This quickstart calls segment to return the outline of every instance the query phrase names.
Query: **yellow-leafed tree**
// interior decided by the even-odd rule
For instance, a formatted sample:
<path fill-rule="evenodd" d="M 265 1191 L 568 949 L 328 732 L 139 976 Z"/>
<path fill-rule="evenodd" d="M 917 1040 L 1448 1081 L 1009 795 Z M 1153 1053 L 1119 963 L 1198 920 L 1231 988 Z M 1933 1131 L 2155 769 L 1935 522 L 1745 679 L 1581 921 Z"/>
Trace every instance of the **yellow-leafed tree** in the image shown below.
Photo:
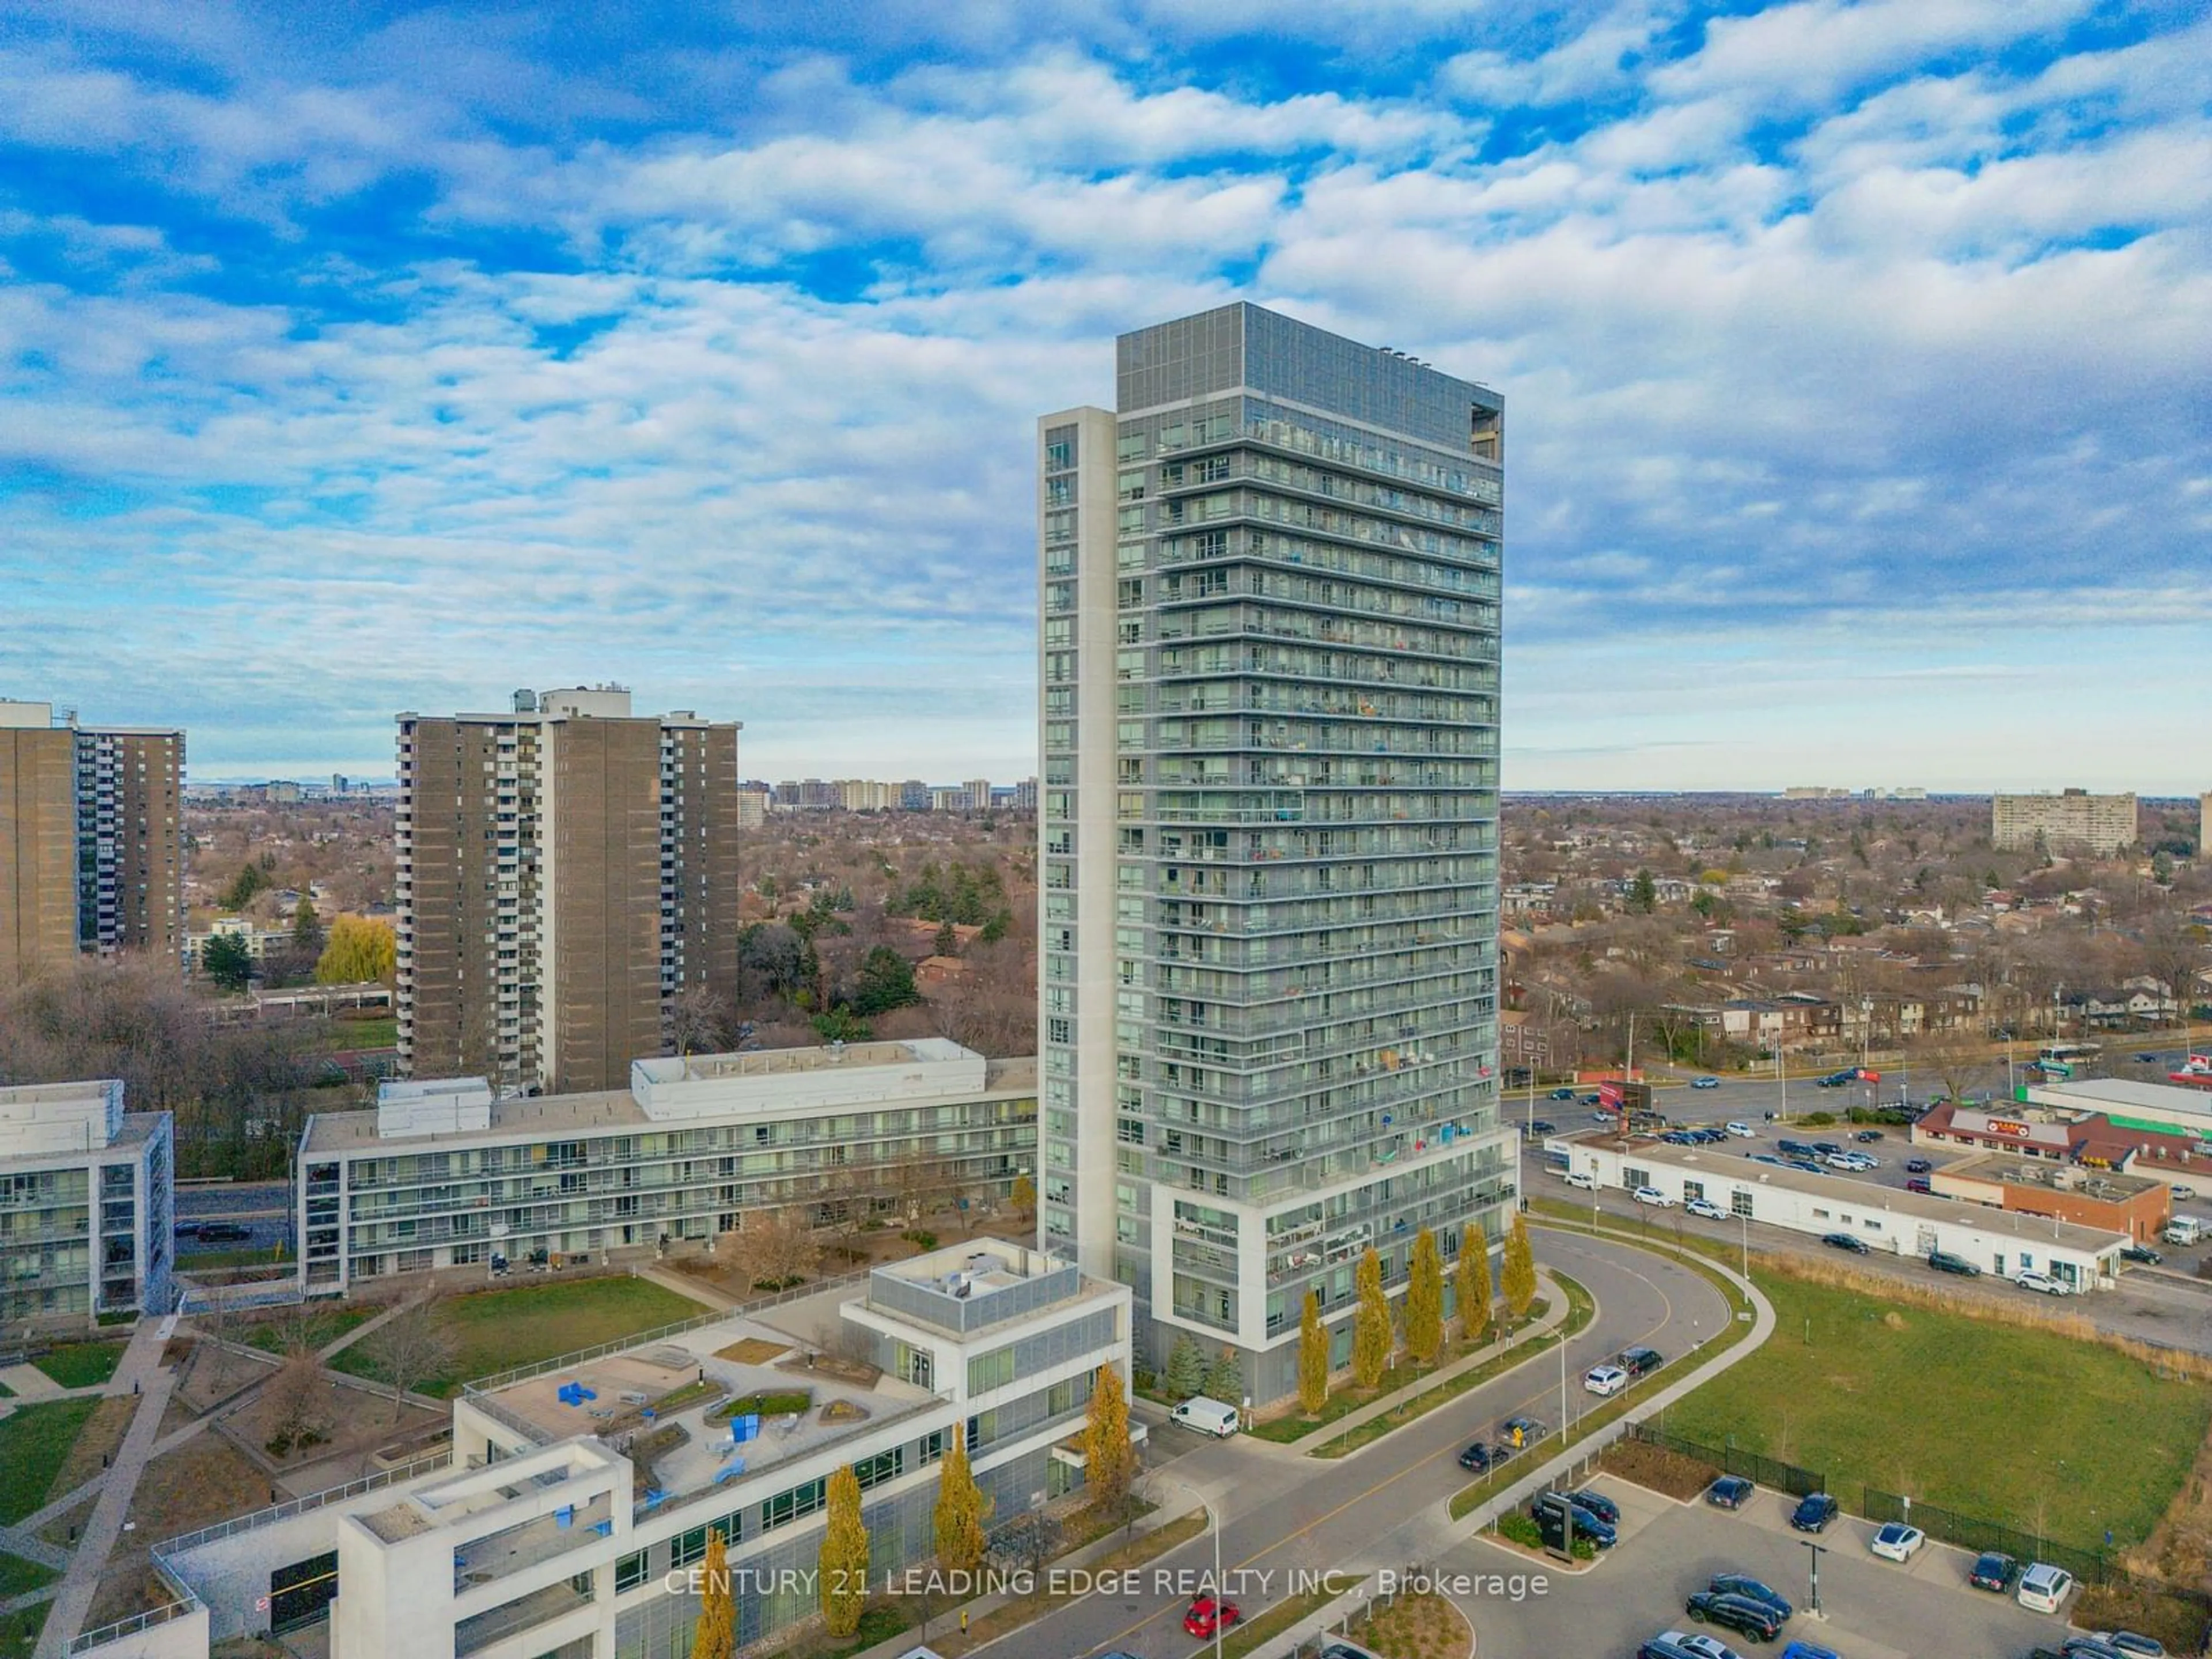
<path fill-rule="evenodd" d="M 1364 1251 L 1356 1271 L 1355 1282 L 1358 1306 L 1355 1316 L 1352 1367 L 1355 1380 L 1363 1389 L 1378 1385 L 1389 1364 L 1393 1345 L 1389 1304 L 1382 1287 L 1379 1255 L 1371 1245 Z"/>
<path fill-rule="evenodd" d="M 1097 1368 L 1083 1437 L 1085 1462 L 1085 1481 L 1091 1504 L 1101 1511 L 1112 1512 L 1127 1498 L 1135 1475 L 1135 1458 L 1130 1437 L 1128 1402 L 1121 1371 L 1109 1362 Z"/>
<path fill-rule="evenodd" d="M 1318 1415 L 1327 1401 L 1329 1370 L 1329 1334 L 1322 1319 L 1317 1290 L 1307 1291 L 1302 1318 L 1298 1360 L 1298 1395 L 1302 1411 L 1308 1416 Z"/>
<path fill-rule="evenodd" d="M 870 1551 L 869 1537 L 860 1513 L 860 1491 L 854 1469 L 848 1464 L 837 1470 L 829 1480 L 827 1520 L 818 1557 L 818 1599 L 828 1631 L 834 1638 L 847 1638 L 855 1634 L 866 1601 Z"/>
<path fill-rule="evenodd" d="M 1442 1350 L 1443 1337 L 1443 1283 L 1441 1255 L 1434 1235 L 1425 1225 L 1417 1231 L 1412 1249 L 1409 1282 L 1403 1310 L 1405 1344 L 1414 1360 L 1425 1364 L 1433 1362 Z"/>
<path fill-rule="evenodd" d="M 972 1571 L 980 1566 L 987 1547 L 984 1522 L 989 1510 L 988 1500 L 975 1482 L 963 1436 L 957 1431 L 940 1465 L 939 1492 L 934 1511 L 934 1549 L 939 1563 L 952 1571 Z"/>
<path fill-rule="evenodd" d="M 358 984 L 378 981 L 392 983 L 396 969 L 396 933 L 390 921 L 344 913 L 334 920 L 315 969 L 315 981 L 324 984 Z"/>
<path fill-rule="evenodd" d="M 1463 1339 L 1472 1345 L 1485 1339 L 1490 1328 L 1494 1295 L 1486 1237 L 1480 1228 L 1471 1224 L 1464 1227 L 1455 1272 L 1455 1289 L 1458 1316 Z"/>
<path fill-rule="evenodd" d="M 1506 1241 L 1501 1274 L 1501 1290 L 1509 1310 L 1516 1320 L 1522 1318 L 1534 1301 L 1538 1289 L 1532 1249 L 1524 1218 L 1516 1213 Z"/>
<path fill-rule="evenodd" d="M 734 1607 L 724 1540 L 720 1530 L 710 1528 L 702 1569 L 702 1602 L 690 1652 L 692 1659 L 732 1659 L 736 1650 Z"/>

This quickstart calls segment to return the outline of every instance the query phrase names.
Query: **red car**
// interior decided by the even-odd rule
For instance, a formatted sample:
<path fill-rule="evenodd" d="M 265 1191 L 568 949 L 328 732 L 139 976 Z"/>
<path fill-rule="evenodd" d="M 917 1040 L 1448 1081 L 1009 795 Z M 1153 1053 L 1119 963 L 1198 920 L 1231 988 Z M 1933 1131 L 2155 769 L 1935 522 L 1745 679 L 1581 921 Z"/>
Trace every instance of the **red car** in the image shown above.
<path fill-rule="evenodd" d="M 1241 1621 L 1241 1610 L 1234 1601 L 1224 1601 L 1218 1602 L 1210 1595 L 1201 1595 L 1193 1601 L 1184 1616 L 1183 1625 L 1187 1633 L 1200 1639 L 1211 1639 L 1218 1628 L 1225 1630 Z"/>

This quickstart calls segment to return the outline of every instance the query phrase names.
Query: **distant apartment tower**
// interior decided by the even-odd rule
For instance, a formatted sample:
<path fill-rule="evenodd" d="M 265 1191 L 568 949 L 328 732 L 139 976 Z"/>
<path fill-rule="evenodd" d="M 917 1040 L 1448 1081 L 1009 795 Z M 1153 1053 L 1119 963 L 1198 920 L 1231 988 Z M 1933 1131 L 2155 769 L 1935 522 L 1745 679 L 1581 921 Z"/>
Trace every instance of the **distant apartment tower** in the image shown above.
<path fill-rule="evenodd" d="M 1497 950 L 1502 399 L 1486 387 L 1242 303 L 1121 337 L 1115 411 L 1079 407 L 1038 422 L 1041 537 L 1042 1244 L 1134 1290 L 1140 1363 L 1158 1366 L 1180 1334 L 1237 1351 L 1256 1399 L 1290 1392 L 1304 1298 L 1316 1289 L 1344 1363 L 1358 1261 L 1373 1246 L 1394 1290 L 1403 1286 L 1416 1230 L 1431 1227 L 1451 1260 L 1469 1223 L 1494 1246 L 1516 1188 L 1512 1135 L 1499 1127 Z"/>
<path fill-rule="evenodd" d="M 2106 856 L 2137 842 L 2137 798 L 2133 793 L 2100 796 L 2070 787 L 2059 794 L 1997 794 L 1992 798 L 1992 843 L 1998 850 L 2033 850 L 2039 839 L 2051 851 L 2082 850 Z"/>
<path fill-rule="evenodd" d="M 13 983 L 84 951 L 105 955 L 142 950 L 182 963 L 185 937 L 181 805 L 185 737 L 175 729 L 78 726 L 71 716 L 57 724 L 49 703 L 0 702 L 0 984 Z"/>
<path fill-rule="evenodd" d="M 700 987 L 734 1001 L 738 923 L 737 722 L 709 722 L 686 712 L 634 717 L 626 690 L 602 688 L 518 693 L 508 714 L 398 716 L 397 851 L 399 1065 L 409 1077 L 485 1076 L 498 1092 L 568 1092 L 621 1087 L 635 1059 L 662 1053 L 677 998 Z"/>
<path fill-rule="evenodd" d="M 967 781 L 963 785 L 968 811 L 988 811 L 993 805 L 991 784 L 988 779 L 978 778 Z"/>

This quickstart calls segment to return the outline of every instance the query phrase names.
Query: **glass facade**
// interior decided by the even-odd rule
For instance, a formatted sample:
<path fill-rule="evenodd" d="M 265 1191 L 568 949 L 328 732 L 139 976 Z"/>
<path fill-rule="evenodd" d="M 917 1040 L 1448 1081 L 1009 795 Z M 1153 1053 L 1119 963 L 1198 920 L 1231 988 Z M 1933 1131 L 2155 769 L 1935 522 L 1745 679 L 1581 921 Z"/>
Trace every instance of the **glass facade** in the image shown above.
<path fill-rule="evenodd" d="M 1495 1237 L 1515 1179 L 1510 1139 L 1498 1129 L 1498 703 L 1502 532 L 1502 401 L 1486 387 L 1241 304 L 1121 337 L 1111 474 L 1085 450 L 1108 430 L 1086 410 L 1042 427 L 1043 879 L 1044 1242 L 1133 1285 L 1141 1361 L 1187 1328 L 1245 1352 L 1248 1388 L 1261 1399 L 1288 1390 L 1286 1354 L 1309 1285 L 1331 1313 L 1348 1309 L 1356 1258 L 1371 1243 L 1400 1282 L 1415 1229 L 1434 1227 L 1449 1252 L 1470 1220 Z M 1111 1049 L 1110 1069 L 1083 1064 L 1097 1044 Z"/>

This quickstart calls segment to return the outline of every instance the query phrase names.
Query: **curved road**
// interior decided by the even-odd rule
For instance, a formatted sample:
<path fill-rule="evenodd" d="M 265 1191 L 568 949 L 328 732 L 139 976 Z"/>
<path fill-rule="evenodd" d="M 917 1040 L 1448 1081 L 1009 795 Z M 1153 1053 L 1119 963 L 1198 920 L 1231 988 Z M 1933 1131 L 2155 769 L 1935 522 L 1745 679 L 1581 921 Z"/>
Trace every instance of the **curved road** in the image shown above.
<path fill-rule="evenodd" d="M 1560 1363 L 1555 1351 L 1484 1384 L 1343 1460 L 1325 1462 L 1244 1437 L 1203 1444 L 1173 1459 L 1172 1477 L 1197 1490 L 1225 1516 L 1220 1554 L 1230 1592 L 1250 1618 L 1289 1593 L 1291 1574 L 1350 1573 L 1407 1562 L 1415 1550 L 1434 1547 L 1432 1510 L 1468 1482 L 1455 1462 L 1461 1448 L 1509 1416 L 1522 1413 L 1556 1426 L 1561 1416 Z M 1601 1402 L 1580 1389 L 1581 1372 L 1626 1346 L 1651 1345 L 1665 1355 L 1670 1370 L 1725 1325 L 1732 1312 L 1708 1281 L 1674 1262 L 1621 1245 L 1538 1229 L 1534 1235 L 1539 1261 L 1582 1282 L 1598 1302 L 1597 1319 L 1566 1346 L 1567 1404 L 1573 1416 Z M 988 1647 L 994 1659 L 1064 1659 L 1118 1649 L 1149 1659 L 1179 1659 L 1212 1650 L 1185 1635 L 1180 1623 L 1189 1590 L 1212 1567 L 1212 1538 L 1202 1535 L 1147 1566 L 1141 1594 L 1088 1595 Z M 1187 1433 L 1171 1425 L 1154 1430 L 1162 1436 Z"/>

